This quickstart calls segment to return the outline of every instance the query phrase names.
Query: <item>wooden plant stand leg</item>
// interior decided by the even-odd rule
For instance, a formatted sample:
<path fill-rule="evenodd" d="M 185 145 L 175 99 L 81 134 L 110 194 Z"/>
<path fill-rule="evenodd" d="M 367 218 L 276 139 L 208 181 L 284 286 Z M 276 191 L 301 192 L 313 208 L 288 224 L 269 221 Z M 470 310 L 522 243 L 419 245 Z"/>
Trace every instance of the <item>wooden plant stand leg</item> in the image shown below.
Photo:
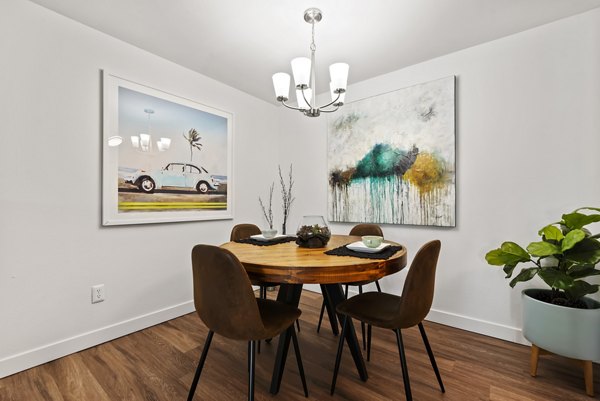
<path fill-rule="evenodd" d="M 537 371 L 538 363 L 540 352 L 540 348 L 534 344 L 533 343 L 531 347 L 530 368 L 530 374 L 533 378 L 537 376 Z"/>
<path fill-rule="evenodd" d="M 591 360 L 589 361 L 582 361 L 586 391 L 586 394 L 591 397 L 594 397 L 593 382 L 593 364 Z"/>
<path fill-rule="evenodd" d="M 576 360 L 568 358 L 572 361 L 576 363 L 580 363 L 583 368 L 584 378 L 586 390 L 586 394 L 591 397 L 594 397 L 593 384 L 593 362 L 590 360 Z M 532 344 L 531 348 L 530 369 L 530 374 L 533 378 L 537 376 L 537 370 L 539 358 L 540 355 L 546 355 L 551 353 L 540 348 L 536 345 Z"/>

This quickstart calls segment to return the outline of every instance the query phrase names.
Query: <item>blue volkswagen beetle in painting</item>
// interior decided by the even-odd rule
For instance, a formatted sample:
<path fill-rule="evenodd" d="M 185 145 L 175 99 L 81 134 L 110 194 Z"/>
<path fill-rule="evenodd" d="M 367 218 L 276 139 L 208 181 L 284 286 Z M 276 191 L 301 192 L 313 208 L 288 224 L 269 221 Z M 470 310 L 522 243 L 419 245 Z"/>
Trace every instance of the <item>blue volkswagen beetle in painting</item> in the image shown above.
<path fill-rule="evenodd" d="M 201 193 L 206 193 L 210 190 L 217 190 L 220 184 L 220 180 L 209 174 L 206 169 L 187 163 L 170 163 L 160 170 L 145 171 L 140 169 L 132 171 L 121 171 L 120 174 L 125 181 L 138 187 L 140 191 L 147 193 L 153 193 L 155 189 L 160 189 L 164 187 L 171 187 L 195 189 Z"/>

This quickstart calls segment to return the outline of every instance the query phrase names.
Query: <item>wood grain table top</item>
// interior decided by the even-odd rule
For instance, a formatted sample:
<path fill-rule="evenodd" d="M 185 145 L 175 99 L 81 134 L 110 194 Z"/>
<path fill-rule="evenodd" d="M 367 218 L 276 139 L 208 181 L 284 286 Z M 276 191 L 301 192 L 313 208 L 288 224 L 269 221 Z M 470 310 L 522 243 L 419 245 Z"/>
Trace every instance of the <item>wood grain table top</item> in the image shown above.
<path fill-rule="evenodd" d="M 333 235 L 325 248 L 301 248 L 296 243 L 292 242 L 268 246 L 261 246 L 232 242 L 224 243 L 221 247 L 227 249 L 236 255 L 245 268 L 251 279 L 272 283 L 303 284 L 328 284 L 374 280 L 397 272 L 406 266 L 407 260 L 407 254 L 405 246 L 388 260 L 359 258 L 357 257 L 327 255 L 323 252 L 360 240 L 359 236 Z M 401 245 L 387 240 L 385 242 L 394 245 Z"/>

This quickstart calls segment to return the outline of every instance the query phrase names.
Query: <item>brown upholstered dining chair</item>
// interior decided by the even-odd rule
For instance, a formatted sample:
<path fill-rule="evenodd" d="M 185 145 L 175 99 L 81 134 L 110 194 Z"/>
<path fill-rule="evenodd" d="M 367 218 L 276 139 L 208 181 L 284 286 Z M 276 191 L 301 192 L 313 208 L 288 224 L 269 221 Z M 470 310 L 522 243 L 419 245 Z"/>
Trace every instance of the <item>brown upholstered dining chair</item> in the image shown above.
<path fill-rule="evenodd" d="M 435 275 L 441 244 L 439 240 L 434 240 L 423 245 L 414 258 L 405 281 L 401 297 L 390 294 L 378 292 L 367 292 L 350 298 L 338 304 L 336 311 L 344 316 L 331 388 L 332 396 L 334 392 L 342 354 L 347 317 L 354 318 L 373 326 L 389 329 L 395 331 L 399 352 L 404 385 L 407 401 L 412 400 L 409 378 L 401 332 L 401 329 L 409 328 L 417 325 L 421 335 L 432 366 L 442 392 L 446 392 L 422 322 L 430 310 L 434 293 Z"/>
<path fill-rule="evenodd" d="M 262 233 L 259 227 L 253 224 L 245 223 L 241 224 L 238 224 L 233 227 L 230 236 L 230 241 L 235 241 L 248 238 L 253 235 L 257 235 Z M 277 284 L 270 283 L 266 283 L 259 280 L 254 279 L 250 279 L 252 285 L 259 287 L 259 298 L 263 299 L 267 299 L 267 291 L 268 287 L 273 287 Z M 300 325 L 298 319 L 296 323 L 298 331 L 300 331 Z M 260 340 L 258 343 L 258 351 L 260 354 Z"/>
<path fill-rule="evenodd" d="M 374 235 L 383 237 L 383 232 L 379 225 L 363 223 L 355 226 L 350 231 L 349 235 L 358 236 Z M 369 280 L 350 283 L 342 283 L 345 287 L 344 293 L 346 298 L 348 297 L 349 286 L 358 286 L 359 295 L 363 293 L 363 286 L 374 282 L 378 292 L 381 292 L 381 288 L 379 284 L 378 280 Z M 323 299 L 317 329 L 319 333 L 325 309 L 325 299 Z M 363 343 L 363 348 L 367 350 L 367 343 L 365 333 L 365 324 L 361 322 L 362 339 Z"/>
<path fill-rule="evenodd" d="M 233 227 L 230 236 L 230 241 L 235 241 L 248 238 L 253 235 L 261 234 L 261 231 L 259 227 L 253 224 L 243 223 L 245 224 L 238 224 Z M 251 279 L 251 284 L 259 287 L 259 297 L 263 299 L 267 299 L 267 288 L 268 284 L 257 280 Z"/>
<path fill-rule="evenodd" d="M 188 401 L 192 401 L 214 333 L 236 340 L 248 341 L 248 358 L 249 380 L 248 400 L 254 400 L 255 351 L 256 341 L 273 337 L 288 329 L 292 339 L 305 396 L 309 397 L 297 339 L 293 322 L 302 314 L 298 308 L 277 301 L 255 298 L 252 289 L 250 281 L 244 268 L 235 255 L 227 250 L 209 245 L 196 245 L 192 251 L 193 282 L 194 288 L 194 302 L 197 313 L 209 330 L 208 334 L 188 396 Z"/>

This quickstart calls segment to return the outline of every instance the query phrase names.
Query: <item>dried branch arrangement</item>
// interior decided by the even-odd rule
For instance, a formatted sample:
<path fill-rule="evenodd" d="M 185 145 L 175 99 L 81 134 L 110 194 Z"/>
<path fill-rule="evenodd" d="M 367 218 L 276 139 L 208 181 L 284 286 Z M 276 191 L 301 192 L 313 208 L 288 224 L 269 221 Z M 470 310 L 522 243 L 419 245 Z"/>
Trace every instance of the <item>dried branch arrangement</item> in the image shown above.
<path fill-rule="evenodd" d="M 272 205 L 272 201 L 274 186 L 274 181 L 270 187 L 269 195 L 268 210 L 265 206 L 260 196 L 259 197 L 259 202 L 264 216 L 268 224 L 270 229 L 273 229 L 273 218 Z"/>
<path fill-rule="evenodd" d="M 281 189 L 282 199 L 283 215 L 282 234 L 286 234 L 286 227 L 287 221 L 291 208 L 292 203 L 295 199 L 292 194 L 293 180 L 293 172 L 292 165 L 290 165 L 287 186 L 282 174 L 281 168 L 279 165 L 278 167 Z"/>

